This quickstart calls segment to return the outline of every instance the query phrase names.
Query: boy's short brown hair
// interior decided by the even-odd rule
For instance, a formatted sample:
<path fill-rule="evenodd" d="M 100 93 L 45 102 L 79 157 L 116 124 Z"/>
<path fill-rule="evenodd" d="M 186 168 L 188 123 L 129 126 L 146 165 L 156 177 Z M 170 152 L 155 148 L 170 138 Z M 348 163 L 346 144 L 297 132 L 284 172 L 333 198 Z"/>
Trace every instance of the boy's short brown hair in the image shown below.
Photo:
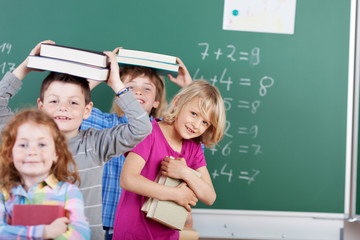
<path fill-rule="evenodd" d="M 91 101 L 91 93 L 87 79 L 84 78 L 71 75 L 62 73 L 50 72 L 47 77 L 43 80 L 40 91 L 40 101 L 43 102 L 44 98 L 45 91 L 47 90 L 51 83 L 55 82 L 56 81 L 67 83 L 71 83 L 80 86 L 84 94 L 85 98 L 85 105 L 89 104 Z"/>

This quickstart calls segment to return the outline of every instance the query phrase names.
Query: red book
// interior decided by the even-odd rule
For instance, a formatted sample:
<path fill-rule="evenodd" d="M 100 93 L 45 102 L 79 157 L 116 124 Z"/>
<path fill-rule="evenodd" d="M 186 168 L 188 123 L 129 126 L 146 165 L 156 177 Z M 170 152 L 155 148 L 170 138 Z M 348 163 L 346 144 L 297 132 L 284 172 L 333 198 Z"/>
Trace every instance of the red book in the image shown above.
<path fill-rule="evenodd" d="M 56 219 L 65 216 L 65 211 L 63 206 L 55 205 L 14 205 L 12 217 L 11 221 L 11 225 L 19 225 L 28 226 L 39 225 L 43 224 L 47 225 L 51 223 Z"/>

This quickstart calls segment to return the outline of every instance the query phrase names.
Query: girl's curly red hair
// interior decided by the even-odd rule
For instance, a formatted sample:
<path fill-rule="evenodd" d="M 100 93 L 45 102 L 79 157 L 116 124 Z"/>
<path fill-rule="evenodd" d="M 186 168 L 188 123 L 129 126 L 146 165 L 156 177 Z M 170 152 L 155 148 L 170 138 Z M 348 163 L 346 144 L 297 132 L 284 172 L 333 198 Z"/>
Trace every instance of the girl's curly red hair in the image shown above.
<path fill-rule="evenodd" d="M 65 138 L 58 128 L 54 120 L 49 115 L 42 111 L 37 109 L 32 109 L 28 110 L 23 110 L 17 113 L 3 130 L 1 135 L 0 158 L 0 177 L 1 187 L 9 193 L 10 189 L 20 184 L 24 186 L 21 176 L 15 167 L 13 163 L 12 149 L 16 140 L 18 127 L 27 122 L 31 122 L 39 125 L 48 126 L 53 137 L 56 153 L 58 157 L 58 161 L 54 163 L 50 170 L 50 174 L 54 174 L 59 181 L 65 181 L 73 184 L 76 182 L 80 185 L 80 178 L 77 172 L 76 164 L 67 146 L 67 142 Z"/>

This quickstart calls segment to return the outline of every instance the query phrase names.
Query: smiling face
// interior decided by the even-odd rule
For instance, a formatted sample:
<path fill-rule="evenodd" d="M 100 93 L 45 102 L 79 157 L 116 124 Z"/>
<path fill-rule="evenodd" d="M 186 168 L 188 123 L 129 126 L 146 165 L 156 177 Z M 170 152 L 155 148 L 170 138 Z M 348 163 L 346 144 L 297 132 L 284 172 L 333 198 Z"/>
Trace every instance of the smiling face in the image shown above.
<path fill-rule="evenodd" d="M 44 125 L 40 125 L 33 122 L 26 122 L 18 127 L 16 139 L 12 151 L 12 158 L 15 168 L 17 169 L 24 181 L 26 186 L 28 187 L 37 182 L 44 179 L 48 176 L 53 163 L 57 161 L 57 156 L 56 154 L 54 140 L 49 127 Z"/>
<path fill-rule="evenodd" d="M 153 108 L 157 108 L 159 105 L 159 101 L 156 100 L 156 87 L 154 84 L 148 77 L 141 76 L 135 78 L 130 81 L 126 78 L 124 81 L 125 86 L 129 88 L 137 99 L 144 110 L 149 114 Z"/>
<path fill-rule="evenodd" d="M 183 105 L 174 122 L 174 126 L 180 138 L 189 139 L 196 138 L 200 136 L 209 128 L 211 124 L 209 120 L 210 109 L 204 117 L 201 113 L 199 106 L 199 98 L 195 97 L 189 102 Z"/>
<path fill-rule="evenodd" d="M 85 102 L 85 97 L 83 92 L 80 86 L 72 83 L 68 83 L 57 81 L 53 81 L 49 86 L 44 93 L 44 98 L 42 103 L 38 98 L 38 107 L 46 112 L 53 117 L 59 128 L 66 138 L 70 138 L 76 136 L 78 132 L 79 127 L 84 119 L 88 118 L 91 112 L 92 106 L 92 102 L 86 105 Z"/>

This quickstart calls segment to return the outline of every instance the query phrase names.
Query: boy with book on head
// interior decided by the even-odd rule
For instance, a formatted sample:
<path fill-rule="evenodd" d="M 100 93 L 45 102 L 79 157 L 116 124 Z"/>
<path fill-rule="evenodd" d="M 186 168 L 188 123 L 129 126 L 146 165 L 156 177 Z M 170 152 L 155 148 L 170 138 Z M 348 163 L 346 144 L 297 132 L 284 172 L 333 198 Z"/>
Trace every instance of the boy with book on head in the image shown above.
<path fill-rule="evenodd" d="M 225 127 L 225 110 L 224 103 L 218 89 L 204 80 L 197 80 L 183 88 L 179 92 L 174 98 L 163 118 L 163 122 L 156 119 L 152 120 L 153 132 L 134 148 L 127 153 L 125 162 L 120 177 L 120 184 L 123 189 L 116 212 L 113 240 L 127 239 L 179 239 L 179 232 L 145 216 L 141 209 L 147 197 L 155 199 L 172 201 L 185 208 L 190 212 L 191 206 L 195 206 L 198 199 L 209 206 L 215 201 L 216 195 L 206 164 L 201 144 L 209 147 L 219 142 L 223 135 Z M 159 172 L 164 176 L 185 181 L 176 187 L 167 186 L 156 182 L 156 178 Z M 202 176 L 200 178 L 193 170 L 198 171 Z"/>
<path fill-rule="evenodd" d="M 165 90 L 165 81 L 159 76 L 155 70 L 151 68 L 131 65 L 126 65 L 120 72 L 120 76 L 126 87 L 131 90 L 142 107 L 147 113 L 151 122 L 155 118 L 160 118 L 166 108 L 167 104 Z M 102 198 L 103 208 L 102 217 L 106 236 L 105 240 L 112 239 L 113 227 L 117 205 L 120 198 L 121 190 L 119 180 L 122 167 L 126 157 L 124 155 L 112 159 L 105 164 L 102 180 Z M 80 129 L 87 129 L 91 127 L 97 129 L 109 128 L 119 124 L 129 122 L 122 109 L 117 104 L 113 104 L 112 109 L 112 113 L 104 113 L 94 107 L 88 119 L 85 119 L 81 125 Z M 169 74 L 169 79 L 180 87 L 184 87 L 192 82 L 191 76 L 183 62 L 177 57 L 180 68 L 178 75 L 176 78 Z M 91 89 L 101 82 L 98 81 L 90 81 Z M 117 53 L 118 47 L 112 52 Z"/>
<path fill-rule="evenodd" d="M 67 147 L 66 139 L 60 131 L 52 117 L 40 110 L 23 110 L 14 116 L 2 133 L 0 152 L 0 180 L 1 184 L 0 201 L 0 239 L 71 239 L 75 240 L 84 239 L 90 239 L 90 229 L 89 224 L 84 214 L 84 204 L 82 194 L 74 183 L 80 181 L 75 162 Z M 22 217 L 16 215 L 14 209 L 19 204 L 28 207 L 38 207 L 41 212 L 41 205 L 50 204 L 60 206 L 68 213 L 68 217 L 51 216 L 53 220 L 48 224 L 44 224 L 44 218 L 36 221 L 43 224 L 29 225 L 14 225 L 16 218 Z M 12 223 L 7 221 L 11 219 Z M 40 215 L 36 214 L 35 218 Z"/>
<path fill-rule="evenodd" d="M 120 79 L 118 63 L 115 54 L 111 52 L 103 52 L 110 58 L 110 71 L 108 80 L 106 81 L 107 85 L 113 89 L 116 94 L 116 102 L 125 113 L 128 118 L 128 123 L 120 124 L 108 129 L 97 130 L 93 129 L 83 130 L 79 130 L 82 120 L 89 117 L 93 104 L 91 101 L 91 97 L 89 85 L 86 79 L 73 76 L 67 74 L 51 73 L 45 78 L 42 84 L 38 101 L 38 107 L 52 116 L 60 129 L 68 141 L 69 149 L 76 161 L 81 181 L 80 189 L 84 197 L 85 205 L 85 214 L 89 220 L 92 233 L 92 239 L 104 239 L 104 233 L 101 218 L 102 205 L 101 194 L 102 171 L 104 163 L 114 157 L 116 157 L 131 149 L 151 132 L 151 124 L 148 119 L 147 113 L 143 110 L 131 91 L 126 88 Z M 22 84 L 22 80 L 32 69 L 27 68 L 27 59 L 22 63 L 12 73 L 8 72 L 0 83 L 0 127 L 6 123 L 12 114 L 7 105 L 9 98 L 15 94 Z M 40 50 L 41 42 L 29 53 L 32 55 L 38 55 Z M 47 43 L 55 43 L 51 41 L 44 41 Z"/>

